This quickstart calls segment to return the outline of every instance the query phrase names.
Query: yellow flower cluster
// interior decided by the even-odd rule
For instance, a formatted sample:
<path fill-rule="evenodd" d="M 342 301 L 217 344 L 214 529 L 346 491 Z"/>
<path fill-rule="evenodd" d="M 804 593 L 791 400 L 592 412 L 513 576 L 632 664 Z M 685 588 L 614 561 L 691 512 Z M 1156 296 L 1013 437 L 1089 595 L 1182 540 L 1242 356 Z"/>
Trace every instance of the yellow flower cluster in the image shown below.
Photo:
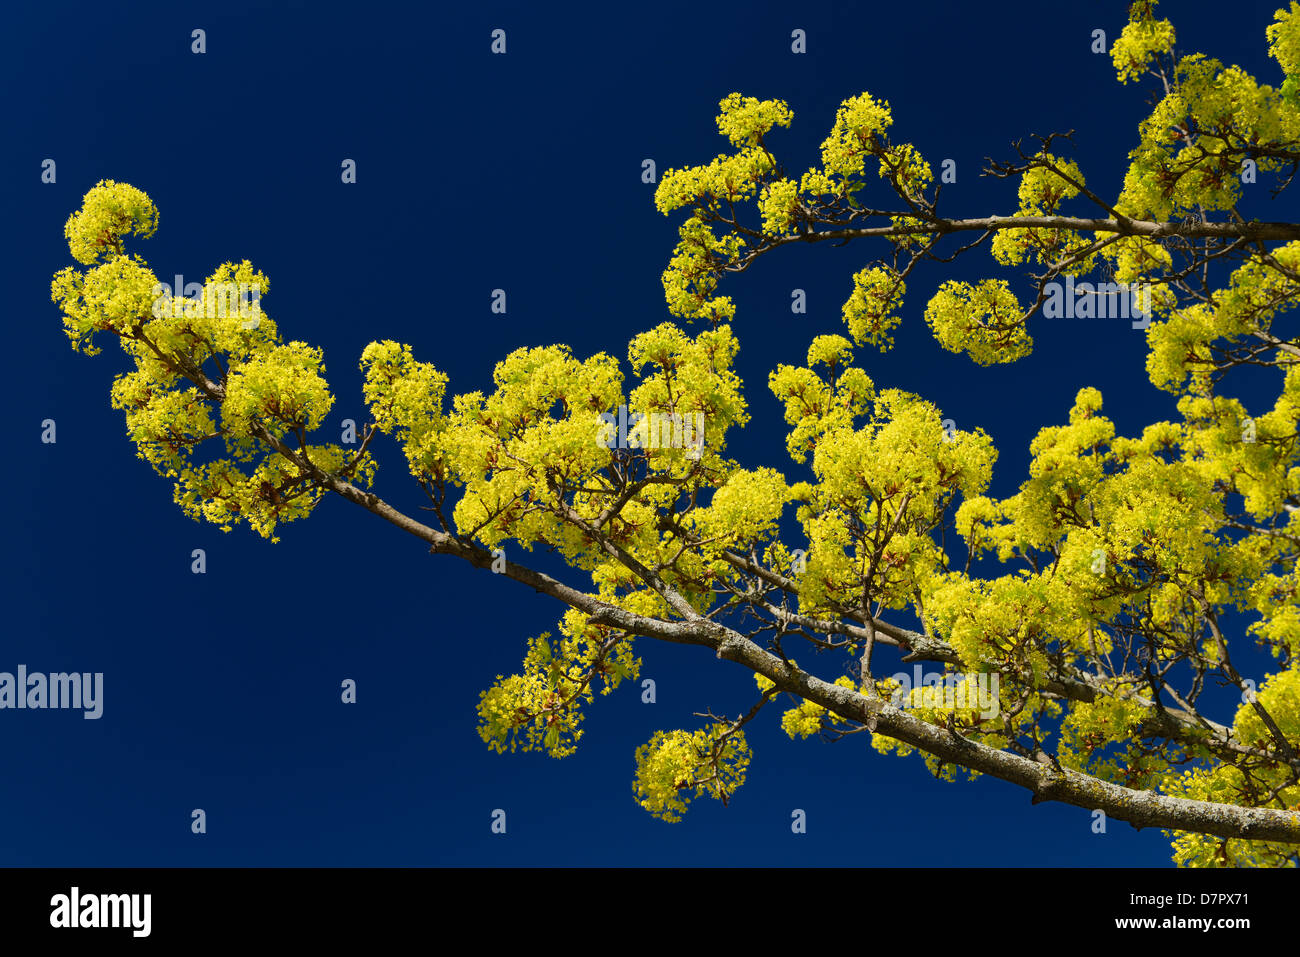
<path fill-rule="evenodd" d="M 1139 0 L 1131 5 L 1129 21 L 1112 47 L 1111 55 L 1119 80 L 1124 83 L 1141 78 L 1157 55 L 1171 53 L 1175 39 L 1175 32 L 1171 21 L 1155 19 L 1153 10 L 1158 0 Z"/>
<path fill-rule="evenodd" d="M 498 752 L 543 750 L 556 759 L 573 754 L 583 733 L 581 705 L 594 699 L 594 685 L 601 682 L 603 695 L 615 690 L 625 678 L 636 679 L 641 662 L 632 656 L 629 642 L 625 639 L 606 649 L 609 630 L 588 623 L 575 613 L 562 624 L 567 635 L 553 645 L 548 632 L 530 640 L 520 675 L 500 676 L 491 688 L 480 693 L 478 733 L 491 750 Z"/>
<path fill-rule="evenodd" d="M 1216 766 L 1202 766 L 1183 771 L 1170 770 L 1165 773 L 1163 790 L 1178 797 L 1229 804 L 1253 803 L 1252 798 L 1262 788 L 1277 788 L 1274 804 L 1300 813 L 1300 786 L 1290 782 L 1289 771 L 1283 766 L 1253 769 L 1251 782 L 1234 766 L 1221 764 Z M 1268 867 L 1289 866 L 1295 852 L 1294 846 L 1270 842 L 1220 838 L 1187 832 L 1166 832 L 1173 840 L 1175 864 L 1186 867 Z M 1294 667 L 1273 675 L 1258 688 L 1257 699 L 1274 719 L 1282 735 L 1292 742 L 1300 738 L 1300 671 Z M 1243 703 L 1238 709 L 1232 730 L 1234 739 L 1249 746 L 1266 747 L 1273 738 L 1252 704 Z"/>
<path fill-rule="evenodd" d="M 853 275 L 854 290 L 843 306 L 842 315 L 853 341 L 858 344 L 869 343 L 884 352 L 894 344 L 892 332 L 901 322 L 900 310 L 906 289 L 905 283 L 891 267 L 874 267 L 861 270 Z"/>
<path fill-rule="evenodd" d="M 123 254 L 121 241 L 127 234 L 147 238 L 153 235 L 158 225 L 158 211 L 148 196 L 140 190 L 127 184 L 103 179 L 86 196 L 81 208 L 66 220 L 64 231 L 73 258 L 84 265 L 91 265 L 102 257 L 109 258 Z"/>
<path fill-rule="evenodd" d="M 1005 280 L 985 279 L 974 285 L 958 280 L 947 280 L 937 289 L 926 308 L 925 318 L 940 345 L 950 352 L 965 352 L 972 360 L 981 365 L 1012 362 L 1028 354 L 1032 348 L 1032 340 L 1027 331 L 1023 313 L 1017 299 Z"/>
<path fill-rule="evenodd" d="M 64 228 L 71 255 L 86 267 L 59 270 L 51 285 L 51 299 L 60 306 L 65 330 L 75 351 L 97 354 L 96 334 L 114 337 L 136 368 L 116 378 L 111 395 L 113 407 L 122 410 L 138 455 L 160 474 L 175 480 L 174 498 L 187 516 L 215 523 L 228 532 L 238 522 L 273 540 L 277 525 L 308 515 L 323 492 L 311 473 L 312 467 L 333 472 L 348 467 L 353 480 L 368 484 L 376 467 L 368 455 L 354 462 L 339 445 L 306 443 L 307 434 L 319 428 L 333 405 L 320 350 L 300 342 L 282 343 L 275 322 L 261 310 L 260 296 L 270 288 L 267 278 L 247 261 L 221 264 L 203 283 L 196 299 L 165 287 L 141 258 L 123 249 L 126 236 L 152 236 L 159 215 L 148 195 L 127 184 L 104 180 L 91 189 Z M 307 464 L 294 464 L 272 446 L 293 432 L 291 446 Z M 231 297 L 233 288 L 259 297 L 255 313 Z"/>
<path fill-rule="evenodd" d="M 639 804 L 655 817 L 670 822 L 680 821 L 692 798 L 708 795 L 725 802 L 743 784 L 751 755 L 749 746 L 742 730 L 731 731 L 724 725 L 716 723 L 709 727 L 692 732 L 683 730 L 657 731 L 647 743 L 638 748 L 635 756 L 636 774 L 633 784 L 634 795 Z"/>
<path fill-rule="evenodd" d="M 447 426 L 443 408 L 447 377 L 431 364 L 416 361 L 409 346 L 386 340 L 370 343 L 362 353 L 361 368 L 364 374 L 363 394 L 376 428 L 398 440 L 402 445 L 411 473 L 416 476 L 443 477 L 446 468 L 438 440 Z"/>

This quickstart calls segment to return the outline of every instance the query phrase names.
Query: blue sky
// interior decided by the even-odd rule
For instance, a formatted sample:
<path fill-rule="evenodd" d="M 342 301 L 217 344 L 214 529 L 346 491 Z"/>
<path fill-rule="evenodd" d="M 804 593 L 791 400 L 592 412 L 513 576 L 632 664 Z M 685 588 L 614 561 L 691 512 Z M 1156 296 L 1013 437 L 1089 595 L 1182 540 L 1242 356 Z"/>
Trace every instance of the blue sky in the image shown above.
<path fill-rule="evenodd" d="M 440 557 L 351 504 L 330 500 L 272 545 L 242 529 L 229 534 L 187 520 L 171 502 L 171 487 L 135 457 L 107 391 L 125 361 L 111 349 L 94 361 L 70 352 L 48 292 L 50 275 L 70 262 L 61 226 L 96 180 L 114 178 L 146 190 L 161 210 L 156 237 L 136 246 L 161 277 L 200 279 L 225 260 L 251 259 L 272 281 L 262 304 L 286 336 L 321 345 L 337 401 L 331 420 L 364 419 L 357 359 L 370 340 L 396 338 L 447 373 L 457 393 L 488 387 L 494 363 L 519 346 L 566 342 L 579 354 L 624 354 L 630 337 L 668 318 L 660 282 L 679 219 L 660 216 L 639 173 L 646 157 L 663 169 L 708 161 L 726 146 L 713 125 L 718 101 L 731 91 L 789 102 L 795 124 L 768 141 L 792 169 L 810 165 L 842 99 L 866 90 L 892 104 L 895 136 L 958 166 L 944 206 L 953 216 L 1011 212 L 1015 184 L 977 176 L 985 156 L 1012 159 L 1011 142 L 1033 134 L 1075 129 L 1076 158 L 1099 193 L 1116 193 L 1149 91 L 1117 83 L 1108 57 L 1089 52 L 1093 29 L 1119 34 L 1127 5 L 970 4 L 666 3 L 573 11 L 540 4 L 30 4 L 8 10 L 0 42 L 7 148 L 0 153 L 6 221 L 5 286 L 14 293 L 0 375 L 9 426 L 0 670 L 104 672 L 104 717 L 90 722 L 71 712 L 0 711 L 0 865 L 1168 865 L 1167 839 L 1114 822 L 1098 836 L 1086 810 L 1030 802 L 1028 793 L 992 779 L 952 785 L 932 780 L 921 761 L 876 755 L 861 735 L 833 744 L 786 739 L 773 707 L 753 725 L 751 775 L 728 808 L 700 799 L 678 825 L 655 821 L 632 800 L 633 751 L 657 729 L 695 726 L 694 711 L 743 712 L 754 700 L 753 676 L 698 649 L 637 643 L 658 700 L 646 706 L 630 684 L 591 707 L 578 753 L 567 759 L 489 753 L 474 731 L 478 691 L 518 667 L 527 637 L 554 627 L 560 607 L 518 585 Z M 999 275 L 983 250 L 953 266 L 919 270 L 892 353 L 858 352 L 876 385 L 920 392 L 964 428 L 984 427 L 1000 447 L 993 492 L 1009 495 L 1024 478 L 1033 434 L 1064 419 L 1079 387 L 1096 385 L 1122 434 L 1174 413 L 1173 400 L 1146 381 L 1144 337 L 1123 322 L 1038 323 L 1033 356 L 1010 367 L 982 368 L 938 348 L 920 318 L 930 288 L 944 279 Z M 787 466 L 779 407 L 765 387 L 769 369 L 802 359 L 812 336 L 839 331 L 851 274 L 879 251 L 819 246 L 785 250 L 729 282 L 753 422 L 728 448 L 744 464 Z M 1262 34 L 1277 3 L 1167 3 L 1183 50 L 1198 50 L 1278 83 Z M 377 493 L 410 512 L 423 501 L 393 443 L 380 442 Z M 1262 218 L 1293 218 L 1291 199 L 1269 204 L 1259 187 Z M 491 289 L 507 289 L 508 314 L 489 313 Z M 793 287 L 808 290 L 808 314 L 789 311 Z M 358 681 L 358 704 L 339 703 L 342 679 Z M 488 52 L 493 28 L 507 30 L 508 54 Z M 57 421 L 57 444 L 39 443 L 41 420 Z M 192 549 L 206 549 L 207 574 L 190 574 Z M 191 834 L 191 809 L 206 810 L 208 833 Z M 357 184 L 340 183 L 342 159 L 357 161 Z M 791 834 L 792 809 L 807 811 L 808 833 Z M 493 809 L 507 810 L 507 834 L 490 833 Z M 789 52 L 794 28 L 807 31 L 808 53 Z M 190 53 L 192 29 L 206 30 L 207 53 Z M 57 183 L 40 182 L 43 159 L 57 161 Z"/>

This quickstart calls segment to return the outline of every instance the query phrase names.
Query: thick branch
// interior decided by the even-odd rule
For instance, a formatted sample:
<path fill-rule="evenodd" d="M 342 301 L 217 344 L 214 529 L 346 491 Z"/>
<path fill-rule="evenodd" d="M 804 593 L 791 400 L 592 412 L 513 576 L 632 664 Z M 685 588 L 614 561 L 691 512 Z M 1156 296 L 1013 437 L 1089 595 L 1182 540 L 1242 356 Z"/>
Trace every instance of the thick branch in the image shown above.
<path fill-rule="evenodd" d="M 1194 801 L 1127 788 L 992 748 L 916 718 L 882 700 L 824 681 L 791 666 L 733 630 L 710 620 L 669 622 L 634 614 L 578 591 L 542 573 L 508 561 L 503 574 L 588 614 L 593 623 L 619 628 L 639 636 L 711 648 L 718 658 L 734 661 L 772 680 L 779 689 L 825 707 L 828 711 L 950 762 L 1018 785 L 1032 791 L 1034 801 L 1057 801 L 1092 810 L 1100 809 L 1110 817 L 1141 827 L 1158 827 L 1227 837 L 1300 844 L 1300 813 Z M 489 551 L 410 519 L 377 497 L 323 472 L 323 485 L 432 545 L 430 552 L 455 555 L 479 567 L 490 567 L 493 560 Z"/>

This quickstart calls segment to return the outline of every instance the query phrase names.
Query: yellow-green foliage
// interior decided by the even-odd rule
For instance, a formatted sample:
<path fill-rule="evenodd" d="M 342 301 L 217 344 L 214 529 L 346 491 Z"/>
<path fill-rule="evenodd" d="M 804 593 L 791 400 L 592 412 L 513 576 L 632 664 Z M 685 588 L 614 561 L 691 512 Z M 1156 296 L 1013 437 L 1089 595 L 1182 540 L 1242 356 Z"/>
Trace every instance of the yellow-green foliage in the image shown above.
<path fill-rule="evenodd" d="M 1261 788 L 1278 791 L 1273 805 L 1300 811 L 1300 787 L 1283 767 L 1253 769 L 1249 780 L 1233 765 L 1220 764 L 1184 770 L 1165 769 L 1161 775 L 1164 791 L 1190 799 L 1232 804 L 1255 804 Z M 1220 867 L 1294 866 L 1295 847 L 1271 842 L 1221 838 L 1185 832 L 1172 833 L 1175 861 L 1179 866 Z M 1258 690 L 1258 700 L 1273 718 L 1285 737 L 1293 742 L 1300 738 L 1300 671 L 1293 667 L 1270 677 Z M 1252 703 L 1243 703 L 1238 709 L 1233 726 L 1234 737 L 1249 745 L 1262 748 L 1272 739 Z"/>
<path fill-rule="evenodd" d="M 602 682 L 601 693 L 606 695 L 618 687 L 624 678 L 636 679 L 641 662 L 632 656 L 630 643 L 624 639 L 611 642 L 609 631 L 573 616 L 560 623 L 565 637 L 553 645 L 549 632 L 530 640 L 521 673 L 507 677 L 499 676 L 493 687 L 479 694 L 479 735 L 494 752 L 543 750 L 556 759 L 573 753 L 582 734 L 580 705 L 594 699 L 594 685 Z"/>
<path fill-rule="evenodd" d="M 722 724 L 716 724 L 693 732 L 683 730 L 657 731 L 648 742 L 637 749 L 635 757 L 636 769 L 633 789 L 637 802 L 655 817 L 672 822 L 679 821 L 692 798 L 707 795 L 725 802 L 744 782 L 751 752 L 743 731 L 730 729 Z"/>
<path fill-rule="evenodd" d="M 1063 229 L 1014 228 L 999 231 L 992 241 L 992 250 L 995 260 L 1005 265 L 1017 265 L 1025 262 L 1031 251 L 1037 264 L 1051 266 L 1061 265 L 1060 274 L 1082 276 L 1091 271 L 1097 263 L 1097 254 L 1081 255 L 1092 239 L 1076 230 Z M 1042 165 L 1032 167 L 1021 176 L 1016 216 L 1051 216 L 1060 213 L 1062 201 L 1076 198 L 1085 184 L 1084 175 L 1074 161 L 1057 157 L 1049 153 L 1040 153 L 1034 159 Z"/>
<path fill-rule="evenodd" d="M 1131 162 L 1116 209 L 1129 216 L 1161 220 L 1190 211 L 1205 212 L 1232 209 L 1240 195 L 1241 160 L 1249 154 L 1261 171 L 1279 171 L 1290 164 L 1270 151 L 1270 144 L 1293 144 L 1300 133 L 1300 115 L 1295 98 L 1295 76 L 1300 33 L 1295 16 L 1297 5 L 1293 2 L 1289 11 L 1279 10 L 1266 32 L 1270 51 L 1287 78 L 1281 89 L 1260 83 L 1241 69 L 1194 52 L 1172 63 L 1163 97 L 1140 126 L 1140 144 L 1130 152 Z M 1131 5 L 1129 21 L 1111 52 L 1121 82 L 1139 78 L 1158 61 L 1172 59 L 1175 34 L 1172 23 L 1154 16 L 1155 0 L 1139 0 Z"/>
<path fill-rule="evenodd" d="M 145 193 L 127 184 L 104 180 L 88 193 L 81 208 L 67 219 L 64 231 L 73 258 L 84 265 L 90 265 L 104 258 L 121 256 L 122 251 L 121 241 L 127 234 L 147 238 L 153 235 L 158 225 L 158 212 L 152 201 Z"/>
<path fill-rule="evenodd" d="M 1026 331 L 1023 314 L 1014 294 L 1004 280 L 986 279 L 974 285 L 960 281 L 950 280 L 941 285 L 927 306 L 925 318 L 941 346 L 951 352 L 965 351 L 974 361 L 982 365 L 1014 361 L 1029 353 L 1032 347 L 1032 340 Z"/>
<path fill-rule="evenodd" d="M 1300 97 L 1300 15 L 1300 4 L 1292 0 L 1288 10 L 1277 10 L 1274 15 L 1275 23 L 1266 28 L 1270 53 L 1277 61 L 1285 76 L 1282 91 L 1284 98 L 1294 107 Z"/>
<path fill-rule="evenodd" d="M 395 437 L 403 446 L 412 474 L 442 476 L 446 469 L 438 439 L 447 426 L 443 408 L 447 377 L 430 364 L 416 361 L 409 346 L 387 340 L 370 343 L 362 353 L 361 367 L 365 375 L 363 395 L 378 430 Z"/>
<path fill-rule="evenodd" d="M 819 732 L 841 730 L 849 726 L 848 722 L 812 701 L 802 700 L 782 714 L 781 728 L 791 739 L 808 737 Z M 765 692 L 775 687 L 774 682 L 757 673 L 755 677 L 759 690 Z M 841 676 L 834 681 L 835 685 L 857 691 L 856 682 L 845 676 Z M 791 665 L 797 664 L 792 658 Z"/>
<path fill-rule="evenodd" d="M 1130 18 L 1112 49 L 1112 59 L 1120 81 L 1124 83 L 1141 78 L 1157 56 L 1171 53 L 1175 39 L 1174 27 L 1170 21 L 1154 17 L 1154 8 L 1159 0 L 1137 0 L 1130 6 Z"/>
<path fill-rule="evenodd" d="M 891 107 L 865 92 L 841 103 L 816 165 L 796 178 L 783 174 L 767 140 L 794 118 L 786 103 L 731 94 L 720 101 L 717 127 L 731 148 L 706 164 L 665 171 L 654 198 L 661 212 L 686 212 L 663 283 L 670 315 L 707 324 L 694 333 L 668 321 L 631 338 L 624 363 L 605 352 L 583 358 L 561 343 L 519 347 L 495 366 L 489 387 L 447 397 L 448 378 L 406 344 L 381 339 L 362 351 L 363 393 L 374 428 L 396 442 L 457 544 L 558 554 L 590 597 L 625 612 L 674 620 L 709 614 L 754 629 L 754 640 L 797 641 L 800 628 L 856 657 L 874 615 L 921 629 L 908 640 L 947 646 L 933 663 L 967 689 L 983 674 L 999 677 L 996 717 L 913 693 L 899 703 L 915 717 L 991 747 L 1013 749 L 1110 782 L 1200 800 L 1300 811 L 1300 796 L 1262 707 L 1294 748 L 1300 745 L 1300 442 L 1300 363 L 1282 322 L 1300 299 L 1300 242 L 1245 245 L 1204 274 L 1205 293 L 1167 281 L 1189 248 L 1158 230 L 1098 233 L 1093 223 L 995 229 L 991 251 L 997 264 L 1079 276 L 1105 264 L 1119 282 L 1156 282 L 1146 368 L 1153 385 L 1176 397 L 1176 415 L 1126 437 L 1103 412 L 1102 392 L 1081 382 L 1071 408 L 1056 410 L 1031 443 L 1029 473 L 1009 496 L 988 495 L 998 450 L 975 423 L 956 424 L 920 395 L 876 385 L 896 378 L 855 365 L 854 344 L 888 350 L 904 314 L 908 255 L 927 248 L 932 170 L 912 144 L 891 142 Z M 92 188 L 64 228 L 73 260 L 51 283 L 73 349 L 93 356 L 104 338 L 116 339 L 135 367 L 116 378 L 110 395 L 141 458 L 172 481 L 184 513 L 228 529 L 241 521 L 268 538 L 340 482 L 371 483 L 372 455 L 312 440 L 334 405 L 320 349 L 283 338 L 269 315 L 251 323 L 213 308 L 232 283 L 266 294 L 270 282 L 247 261 L 216 266 L 195 303 L 167 293 L 127 240 L 154 234 L 159 213 L 144 192 L 107 180 Z M 1112 221 L 1236 215 L 1243 156 L 1267 172 L 1287 168 L 1300 136 L 1300 3 L 1278 12 L 1266 36 L 1285 81 L 1281 91 L 1197 53 L 1173 61 L 1174 28 L 1140 0 L 1111 52 L 1120 81 L 1172 69 L 1138 135 Z M 815 334 L 802 365 L 780 364 L 767 378 L 787 425 L 786 450 L 799 473 L 726 459 L 728 436 L 751 418 L 736 366 L 735 303 L 718 293 L 720 277 L 764 250 L 804 239 L 825 223 L 917 228 L 885 241 L 891 256 L 858 269 L 842 314 L 848 335 Z M 629 635 L 570 607 L 558 630 L 529 640 L 521 669 L 480 694 L 478 733 L 491 749 L 571 754 L 582 734 L 583 706 L 640 674 Z M 694 796 L 728 799 L 743 782 L 751 753 L 738 720 L 657 733 L 636 751 L 635 799 L 654 816 L 677 821 Z M 982 365 L 1012 362 L 1031 350 L 1025 305 L 1006 278 L 940 282 L 923 314 L 940 346 Z M 1240 684 L 1226 652 L 1251 639 L 1277 663 L 1223 733 L 1195 720 L 1167 738 L 1175 683 L 1196 672 L 1181 693 L 1195 700 L 1208 684 Z M 1078 164 L 1044 149 L 1019 167 L 1016 217 L 1066 216 L 1093 202 Z M 1186 866 L 1294 863 L 1294 847 L 1175 833 L 1175 861 Z M 610 421 L 622 410 L 690 422 L 699 441 L 610 448 Z M 862 729 L 797 695 L 780 722 L 792 738 Z M 1224 395 L 1224 370 L 1267 363 L 1275 399 Z M 876 676 L 834 684 L 889 700 L 900 685 Z M 876 750 L 907 755 L 913 748 L 874 733 Z M 932 773 L 951 779 L 958 769 L 926 753 Z M 771 679 L 756 676 L 763 702 L 778 695 Z M 741 570 L 753 559 L 767 564 L 761 577 Z"/>
<path fill-rule="evenodd" d="M 900 307 L 907 287 L 898 275 L 888 268 L 876 267 L 862 270 L 854 275 L 854 291 L 843 307 L 843 319 L 856 344 L 871 343 L 883 352 L 893 345 L 892 331 L 901 321 Z"/>
<path fill-rule="evenodd" d="M 117 377 L 111 392 L 112 407 L 124 411 L 127 431 L 140 456 L 160 474 L 175 480 L 174 498 L 188 516 L 214 523 L 227 531 L 240 522 L 274 541 L 276 526 L 308 515 L 324 491 L 307 472 L 273 449 L 273 441 L 286 441 L 306 464 L 332 472 L 346 469 L 353 478 L 368 483 L 375 467 L 369 455 L 354 457 L 337 445 L 307 441 L 333 405 L 320 350 L 301 342 L 282 343 L 274 320 L 260 311 L 254 317 L 231 307 L 231 285 L 265 294 L 270 282 L 248 262 L 222 264 L 207 278 L 197 303 L 183 299 L 178 289 L 169 295 L 143 260 L 123 248 L 126 236 L 152 236 L 159 215 L 148 195 L 128 185 L 105 180 L 91 189 L 64 229 L 72 256 L 88 268 L 65 267 L 52 280 L 52 298 L 61 308 L 65 330 L 75 350 L 96 355 L 95 335 L 115 337 L 136 368 Z"/>

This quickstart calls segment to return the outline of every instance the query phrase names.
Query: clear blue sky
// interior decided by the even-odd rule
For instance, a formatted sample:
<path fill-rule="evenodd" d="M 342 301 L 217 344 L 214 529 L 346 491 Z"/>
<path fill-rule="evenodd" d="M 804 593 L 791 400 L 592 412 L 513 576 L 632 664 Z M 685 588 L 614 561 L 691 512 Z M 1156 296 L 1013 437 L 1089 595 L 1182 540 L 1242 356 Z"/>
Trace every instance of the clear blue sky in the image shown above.
<path fill-rule="evenodd" d="M 786 739 L 773 707 L 755 723 L 750 780 L 727 809 L 702 798 L 678 825 L 652 820 L 632 799 L 633 751 L 657 729 L 696 725 L 693 711 L 746 711 L 754 697 L 753 676 L 698 649 L 637 644 L 659 699 L 645 706 L 632 685 L 594 703 L 578 753 L 565 760 L 488 753 L 474 731 L 478 691 L 519 666 L 526 637 L 554 627 L 559 606 L 515 584 L 440 557 L 351 504 L 327 500 L 310 520 L 286 527 L 280 544 L 191 522 L 171 503 L 171 487 L 135 457 L 107 391 L 125 361 L 112 349 L 93 361 L 70 352 L 48 293 L 50 275 L 70 262 L 61 226 L 96 180 L 113 177 L 147 190 L 162 212 L 157 236 L 137 247 L 161 277 L 200 279 L 222 260 L 249 258 L 272 279 L 262 304 L 287 336 L 322 346 L 337 403 L 330 420 L 364 419 L 357 359 L 371 339 L 397 338 L 448 373 L 455 392 L 488 387 L 494 363 L 515 347 L 557 342 L 623 357 L 629 337 L 668 318 L 659 279 L 677 233 L 639 177 L 645 157 L 662 169 L 706 161 L 724 148 L 712 118 L 727 92 L 787 100 L 795 125 L 769 141 L 792 169 L 809 166 L 842 98 L 867 90 L 892 103 L 897 138 L 914 142 L 933 163 L 955 158 L 959 180 L 943 192 L 953 216 L 1012 211 L 1015 184 L 978 178 L 984 157 L 1011 158 L 1014 139 L 1071 128 L 1091 187 L 1115 194 L 1148 96 L 1088 49 L 1095 27 L 1115 37 L 1126 19 L 1124 2 L 1060 5 L 1021 1 L 998 4 L 655 3 L 566 11 L 556 4 L 25 4 L 6 9 L 0 45 L 6 147 L 0 154 L 6 227 L 7 346 L 0 355 L 7 436 L 0 670 L 104 672 L 104 717 L 92 722 L 70 712 L 0 711 L 0 865 L 1064 865 L 1168 865 L 1167 839 L 1117 823 L 1095 836 L 1086 810 L 1031 802 L 1026 792 L 996 781 L 937 783 L 919 760 L 878 756 L 861 735 L 834 744 Z M 921 392 L 965 428 L 983 426 L 1000 446 L 994 492 L 1010 494 L 1025 476 L 1028 443 L 1041 426 L 1062 422 L 1079 387 L 1097 385 L 1122 433 L 1175 414 L 1172 399 L 1147 383 L 1144 338 L 1122 322 L 1037 323 L 1035 355 L 1011 367 L 982 369 L 937 347 L 920 318 L 928 290 L 944 278 L 981 278 L 995 269 L 982 251 L 955 267 L 918 272 L 894 352 L 859 356 L 876 383 Z M 730 448 L 745 464 L 787 466 L 780 410 L 764 384 L 778 361 L 801 361 L 812 335 L 837 332 L 852 273 L 877 250 L 795 248 L 730 281 L 753 424 Z M 1184 50 L 1199 50 L 1279 83 L 1262 34 L 1277 3 L 1167 3 Z M 378 493 L 411 512 L 422 502 L 396 446 L 381 442 Z M 510 296 L 507 316 L 489 314 L 489 292 L 500 286 Z M 808 290 L 809 314 L 790 314 L 791 288 Z M 489 54 L 489 32 L 507 30 L 508 55 Z M 358 681 L 358 704 L 339 703 L 342 679 Z M 39 424 L 56 419 L 58 444 L 40 445 Z M 508 811 L 508 834 L 489 832 L 492 809 Z M 190 54 L 191 29 L 207 30 L 207 54 Z M 358 184 L 340 184 L 342 159 L 357 160 Z M 190 574 L 192 549 L 207 550 L 207 575 Z M 190 833 L 192 808 L 207 811 L 208 834 Z M 807 30 L 808 54 L 790 53 L 792 29 Z M 808 834 L 790 833 L 793 808 L 808 812 Z M 57 160 L 57 184 L 40 183 L 42 159 Z M 1294 196 L 1260 216 L 1294 218 Z"/>

